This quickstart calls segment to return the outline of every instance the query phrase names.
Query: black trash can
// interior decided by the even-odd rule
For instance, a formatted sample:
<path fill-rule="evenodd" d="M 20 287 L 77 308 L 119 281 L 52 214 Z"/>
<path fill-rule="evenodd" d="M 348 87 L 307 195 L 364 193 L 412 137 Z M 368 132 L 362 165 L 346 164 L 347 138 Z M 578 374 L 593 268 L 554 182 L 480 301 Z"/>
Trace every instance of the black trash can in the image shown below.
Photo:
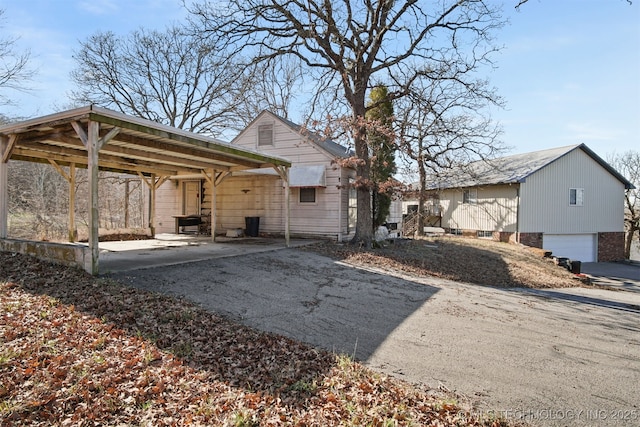
<path fill-rule="evenodd" d="M 581 261 L 573 260 L 571 262 L 571 272 L 574 274 L 581 274 Z"/>
<path fill-rule="evenodd" d="M 247 236 L 254 237 L 258 237 L 259 233 L 259 217 L 245 217 L 245 233 Z"/>

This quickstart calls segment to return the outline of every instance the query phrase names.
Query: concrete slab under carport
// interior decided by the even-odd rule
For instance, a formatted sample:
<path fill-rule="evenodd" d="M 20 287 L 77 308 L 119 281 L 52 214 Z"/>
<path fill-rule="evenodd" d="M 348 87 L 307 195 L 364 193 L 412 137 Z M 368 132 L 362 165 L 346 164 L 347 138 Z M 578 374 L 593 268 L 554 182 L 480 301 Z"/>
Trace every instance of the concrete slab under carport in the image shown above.
<path fill-rule="evenodd" d="M 106 242 L 100 242 L 100 275 L 107 275 L 112 273 L 194 262 L 217 258 L 221 258 L 253 253 L 272 251 L 287 248 L 285 238 L 274 238 L 246 237 L 236 238 L 216 237 L 216 242 L 212 241 L 210 236 L 204 235 L 168 234 L 157 234 L 154 239 Z M 298 247 L 312 244 L 319 241 L 310 239 L 290 239 L 289 247 Z"/>

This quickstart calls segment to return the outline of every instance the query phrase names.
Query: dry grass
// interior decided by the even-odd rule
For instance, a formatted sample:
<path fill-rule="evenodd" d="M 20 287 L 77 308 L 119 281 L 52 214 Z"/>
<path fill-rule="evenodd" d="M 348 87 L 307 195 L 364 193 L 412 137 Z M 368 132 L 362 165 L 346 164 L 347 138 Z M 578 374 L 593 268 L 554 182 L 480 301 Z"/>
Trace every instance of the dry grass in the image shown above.
<path fill-rule="evenodd" d="M 450 236 L 431 238 L 398 240 L 381 248 L 369 250 L 358 249 L 348 244 L 324 243 L 311 247 L 311 250 L 358 265 L 364 265 L 387 269 L 395 269 L 411 274 L 433 276 L 458 281 L 490 286 L 507 287 L 554 288 L 581 286 L 584 282 L 565 269 L 557 266 L 549 259 L 543 257 L 542 251 L 524 246 L 481 239 L 473 239 Z"/>

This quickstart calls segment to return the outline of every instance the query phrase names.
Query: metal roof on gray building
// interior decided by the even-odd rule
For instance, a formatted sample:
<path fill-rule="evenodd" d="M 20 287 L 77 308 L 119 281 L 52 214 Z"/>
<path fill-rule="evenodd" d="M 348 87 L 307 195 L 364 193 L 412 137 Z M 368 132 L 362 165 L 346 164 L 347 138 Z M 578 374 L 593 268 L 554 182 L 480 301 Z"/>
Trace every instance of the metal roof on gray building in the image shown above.
<path fill-rule="evenodd" d="M 584 144 L 579 144 L 514 155 L 488 160 L 482 160 L 471 163 L 445 178 L 430 183 L 428 187 L 433 189 L 458 188 L 493 185 L 523 183 L 531 175 L 562 157 L 579 148 L 624 184 L 626 188 L 634 188 L 630 182 Z"/>

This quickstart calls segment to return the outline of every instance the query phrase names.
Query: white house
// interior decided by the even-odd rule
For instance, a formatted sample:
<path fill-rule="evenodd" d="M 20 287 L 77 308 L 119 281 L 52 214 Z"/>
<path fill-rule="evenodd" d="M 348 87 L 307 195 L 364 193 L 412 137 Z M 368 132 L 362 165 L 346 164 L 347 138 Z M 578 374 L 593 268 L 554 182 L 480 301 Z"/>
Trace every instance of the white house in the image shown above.
<path fill-rule="evenodd" d="M 289 171 L 290 201 L 290 236 L 334 238 L 340 241 L 348 238 L 355 232 L 356 204 L 355 195 L 348 184 L 356 176 L 353 169 L 340 166 L 336 160 L 350 157 L 353 153 L 344 147 L 313 133 L 304 131 L 302 127 L 267 111 L 263 111 L 232 141 L 233 145 L 290 160 L 292 165 Z M 216 188 L 217 233 L 258 225 L 259 233 L 279 235 L 284 233 L 286 208 L 284 182 L 274 169 L 257 169 L 230 173 Z M 175 232 L 175 215 L 202 215 L 204 222 L 210 221 L 211 198 L 213 193 L 211 183 L 197 175 L 176 176 L 159 188 L 156 201 L 157 222 L 157 232 Z"/>
<path fill-rule="evenodd" d="M 632 188 L 632 184 L 584 144 L 580 144 L 500 158 L 492 161 L 476 161 L 455 179 L 437 183 L 432 187 L 439 198 L 441 219 L 440 224 L 449 233 L 517 242 L 530 246 L 551 250 L 553 254 L 585 262 L 618 260 L 624 258 L 624 192 L 626 188 Z"/>

